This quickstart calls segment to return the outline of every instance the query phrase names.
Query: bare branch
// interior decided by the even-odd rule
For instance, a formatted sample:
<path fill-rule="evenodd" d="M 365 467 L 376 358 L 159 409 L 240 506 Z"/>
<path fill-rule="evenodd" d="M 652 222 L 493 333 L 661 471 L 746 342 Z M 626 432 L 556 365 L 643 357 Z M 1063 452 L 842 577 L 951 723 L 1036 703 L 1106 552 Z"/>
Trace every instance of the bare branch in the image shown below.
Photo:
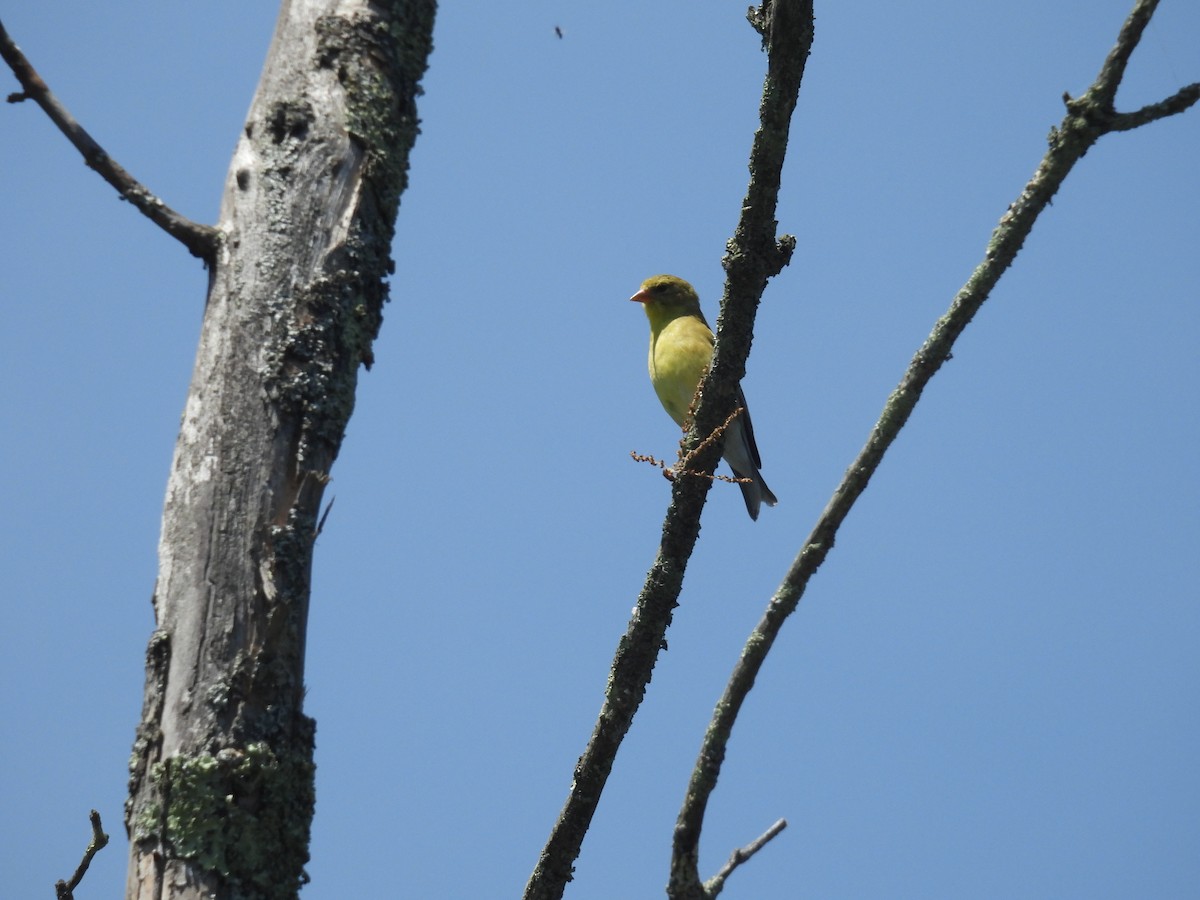
<path fill-rule="evenodd" d="M 734 851 L 724 866 L 704 886 L 708 897 L 714 898 L 723 890 L 724 883 L 732 872 L 742 864 L 746 862 L 787 827 L 786 819 L 779 819 L 762 835 L 754 841 L 747 845 Z"/>
<path fill-rule="evenodd" d="M 1136 0 L 1134 7 L 1121 29 L 1115 45 L 1106 58 L 1100 72 L 1088 93 L 1094 94 L 1097 101 L 1107 109 L 1113 109 L 1116 92 L 1122 80 L 1129 60 L 1153 14 L 1160 0 Z"/>
<path fill-rule="evenodd" d="M 704 437 L 714 434 L 736 405 L 738 383 L 744 373 L 757 306 L 767 281 L 786 265 L 796 242 L 789 237 L 776 238 L 775 211 L 789 128 L 813 35 L 812 0 L 777 0 L 764 4 L 761 21 L 768 53 L 768 70 L 760 108 L 760 127 L 755 136 L 750 158 L 751 182 L 724 262 L 728 278 L 718 326 L 712 367 L 703 384 L 687 449 L 696 454 L 690 469 L 710 476 L 719 461 L 723 440 L 716 440 L 697 453 Z M 699 519 L 711 482 L 710 478 L 676 478 L 659 549 L 614 658 L 601 710 L 589 741 L 576 766 L 570 792 L 525 889 L 524 900 L 551 900 L 562 896 L 620 746 L 645 693 L 678 600 L 687 563 L 699 534 Z"/>
<path fill-rule="evenodd" d="M 1135 127 L 1184 109 L 1196 101 L 1196 86 L 1189 86 L 1166 101 L 1127 116 L 1114 113 L 1103 98 L 1114 96 L 1126 63 L 1156 4 L 1155 0 L 1138 0 L 1097 80 L 1079 100 L 1067 99 L 1067 113 L 1059 127 L 1050 131 L 1048 151 L 1030 181 L 996 226 L 988 243 L 984 257 L 917 353 L 887 402 L 865 445 L 845 474 L 747 642 L 709 723 L 676 825 L 672 879 L 672 898 L 711 898 L 695 874 L 695 856 L 707 802 L 715 786 L 736 717 L 784 621 L 797 607 L 808 582 L 833 547 L 837 531 L 908 419 L 927 384 L 945 361 L 949 360 L 954 343 L 984 303 L 1002 274 L 1011 266 L 1035 222 L 1071 170 L 1104 133 Z"/>
<path fill-rule="evenodd" d="M 57 900 L 73 900 L 73 891 L 81 882 L 88 869 L 93 858 L 99 850 L 106 846 L 109 840 L 109 836 L 103 832 L 100 816 L 97 810 L 91 810 L 89 817 L 92 829 L 92 837 L 76 870 L 69 882 L 58 880 L 55 885 Z"/>
<path fill-rule="evenodd" d="M 10 67 L 23 88 L 23 92 L 9 95 L 6 102 L 17 103 L 32 98 L 83 156 L 85 163 L 115 188 L 121 196 L 173 237 L 180 241 L 195 256 L 211 264 L 216 251 L 219 232 L 214 228 L 196 223 L 177 213 L 137 181 L 106 152 L 76 120 L 51 91 L 11 38 L 0 21 L 0 55 Z"/>
<path fill-rule="evenodd" d="M 1123 131 L 1130 130 L 1163 118 L 1183 112 L 1200 100 L 1200 83 L 1193 83 L 1182 88 L 1172 96 L 1160 102 L 1147 105 L 1131 113 L 1116 113 L 1109 124 L 1110 131 Z"/>

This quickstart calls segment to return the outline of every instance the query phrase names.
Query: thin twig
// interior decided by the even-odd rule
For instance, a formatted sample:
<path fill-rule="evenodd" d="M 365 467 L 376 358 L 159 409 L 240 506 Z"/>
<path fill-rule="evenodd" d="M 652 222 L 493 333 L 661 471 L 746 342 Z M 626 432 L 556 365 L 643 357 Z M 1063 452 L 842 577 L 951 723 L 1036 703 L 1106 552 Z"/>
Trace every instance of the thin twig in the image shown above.
<path fill-rule="evenodd" d="M 631 458 L 638 462 L 648 463 L 659 468 L 668 481 L 674 481 L 677 476 L 684 475 L 705 478 L 710 480 L 736 484 L 753 483 L 753 478 L 741 478 L 713 473 L 705 473 L 701 471 L 692 469 L 681 469 L 677 467 L 668 467 L 667 462 L 650 455 L 639 454 L 635 451 L 630 451 Z"/>
<path fill-rule="evenodd" d="M 723 867 L 710 879 L 704 885 L 708 897 L 715 898 L 721 891 L 728 876 L 739 866 L 751 858 L 768 843 L 788 826 L 786 820 L 781 818 L 774 823 L 766 832 L 754 841 L 747 845 L 734 851 Z"/>
<path fill-rule="evenodd" d="M 739 405 L 710 433 L 694 447 L 688 450 L 686 438 L 681 443 L 678 468 L 682 473 L 691 473 L 690 464 L 695 458 L 722 439 L 725 433 L 739 415 L 744 414 L 745 408 Z M 710 477 L 710 473 L 699 473 L 705 477 Z M 752 482 L 752 479 L 743 479 L 748 482 Z"/>
<path fill-rule="evenodd" d="M 1001 218 L 990 239 L 984 257 L 917 353 L 887 402 L 864 447 L 850 466 L 746 643 L 708 726 L 676 825 L 676 859 L 673 863 L 672 883 L 678 866 L 685 884 L 690 875 L 707 803 L 716 783 L 736 718 L 784 621 L 797 607 L 810 579 L 832 549 L 839 528 L 911 414 L 925 387 L 950 355 L 955 342 L 988 297 L 993 287 L 1015 258 L 1038 217 L 1074 166 L 1103 134 L 1132 127 L 1123 116 L 1112 112 L 1105 99 L 1114 97 L 1128 59 L 1158 0 L 1138 0 L 1097 80 L 1079 100 L 1066 99 L 1067 113 L 1059 127 L 1051 131 L 1048 151 L 1022 193 Z M 1163 103 L 1145 108 L 1160 111 L 1144 121 L 1183 111 L 1197 101 L 1198 92 L 1188 88 Z M 695 890 L 696 881 L 672 897 L 711 897 Z"/>
<path fill-rule="evenodd" d="M 0 55 L 9 66 L 23 88 L 23 92 L 8 95 L 7 102 L 18 103 L 28 99 L 35 101 L 83 156 L 85 163 L 116 189 L 121 196 L 173 237 L 180 241 L 193 255 L 211 264 L 214 258 L 218 241 L 218 231 L 214 228 L 196 223 L 177 213 L 137 181 L 106 152 L 76 120 L 51 91 L 11 38 L 0 21 Z"/>
<path fill-rule="evenodd" d="M 103 832 L 100 815 L 97 810 L 91 810 L 89 816 L 92 829 L 92 837 L 79 864 L 69 883 L 62 880 L 57 881 L 55 885 L 57 900 L 73 900 L 73 891 L 81 882 L 88 869 L 93 858 L 99 850 L 106 846 L 109 840 L 109 836 Z"/>

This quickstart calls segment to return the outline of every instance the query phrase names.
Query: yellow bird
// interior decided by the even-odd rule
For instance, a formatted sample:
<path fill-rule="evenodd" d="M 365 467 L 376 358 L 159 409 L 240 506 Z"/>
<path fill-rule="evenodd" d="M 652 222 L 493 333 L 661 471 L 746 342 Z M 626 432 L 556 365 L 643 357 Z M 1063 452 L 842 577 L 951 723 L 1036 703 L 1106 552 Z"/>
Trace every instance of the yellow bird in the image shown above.
<path fill-rule="evenodd" d="M 644 281 L 630 300 L 642 303 L 650 323 L 649 374 L 658 398 L 672 419 L 682 427 L 700 382 L 710 365 L 714 342 L 714 336 L 701 311 L 697 293 L 687 281 L 672 275 L 656 275 Z M 756 521 L 762 502 L 773 507 L 778 501 L 759 473 L 761 462 L 744 396 L 739 386 L 736 403 L 744 410 L 732 421 L 725 435 L 723 457 L 737 478 L 748 480 L 739 482 L 750 518 Z"/>

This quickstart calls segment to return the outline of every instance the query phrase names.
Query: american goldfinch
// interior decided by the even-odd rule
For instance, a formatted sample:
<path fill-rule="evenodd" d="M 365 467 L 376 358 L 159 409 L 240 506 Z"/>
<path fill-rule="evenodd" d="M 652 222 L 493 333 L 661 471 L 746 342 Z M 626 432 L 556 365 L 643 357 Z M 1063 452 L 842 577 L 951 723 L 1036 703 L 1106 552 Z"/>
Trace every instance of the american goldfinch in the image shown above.
<path fill-rule="evenodd" d="M 656 275 L 644 281 L 630 300 L 642 303 L 650 324 L 649 371 L 651 380 L 660 402 L 674 421 L 682 427 L 700 382 L 710 364 L 714 343 L 714 336 L 701 311 L 697 293 L 688 282 L 674 275 Z M 749 480 L 739 482 L 750 518 L 756 521 L 762 502 L 772 507 L 778 502 L 759 472 L 761 462 L 744 396 L 739 386 L 736 402 L 743 410 L 731 423 L 725 435 L 723 457 L 737 478 Z"/>

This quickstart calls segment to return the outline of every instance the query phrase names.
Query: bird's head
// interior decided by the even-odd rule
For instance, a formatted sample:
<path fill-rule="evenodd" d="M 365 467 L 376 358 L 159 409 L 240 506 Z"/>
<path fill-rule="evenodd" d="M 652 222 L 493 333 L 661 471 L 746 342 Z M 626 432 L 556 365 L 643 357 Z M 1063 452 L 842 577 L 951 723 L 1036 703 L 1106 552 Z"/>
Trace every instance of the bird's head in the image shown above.
<path fill-rule="evenodd" d="M 686 281 L 676 276 L 663 274 L 650 277 L 642 283 L 639 290 L 629 300 L 643 303 L 649 316 L 653 318 L 655 313 L 672 317 L 682 314 L 698 314 L 700 310 L 699 298 L 694 288 Z"/>

